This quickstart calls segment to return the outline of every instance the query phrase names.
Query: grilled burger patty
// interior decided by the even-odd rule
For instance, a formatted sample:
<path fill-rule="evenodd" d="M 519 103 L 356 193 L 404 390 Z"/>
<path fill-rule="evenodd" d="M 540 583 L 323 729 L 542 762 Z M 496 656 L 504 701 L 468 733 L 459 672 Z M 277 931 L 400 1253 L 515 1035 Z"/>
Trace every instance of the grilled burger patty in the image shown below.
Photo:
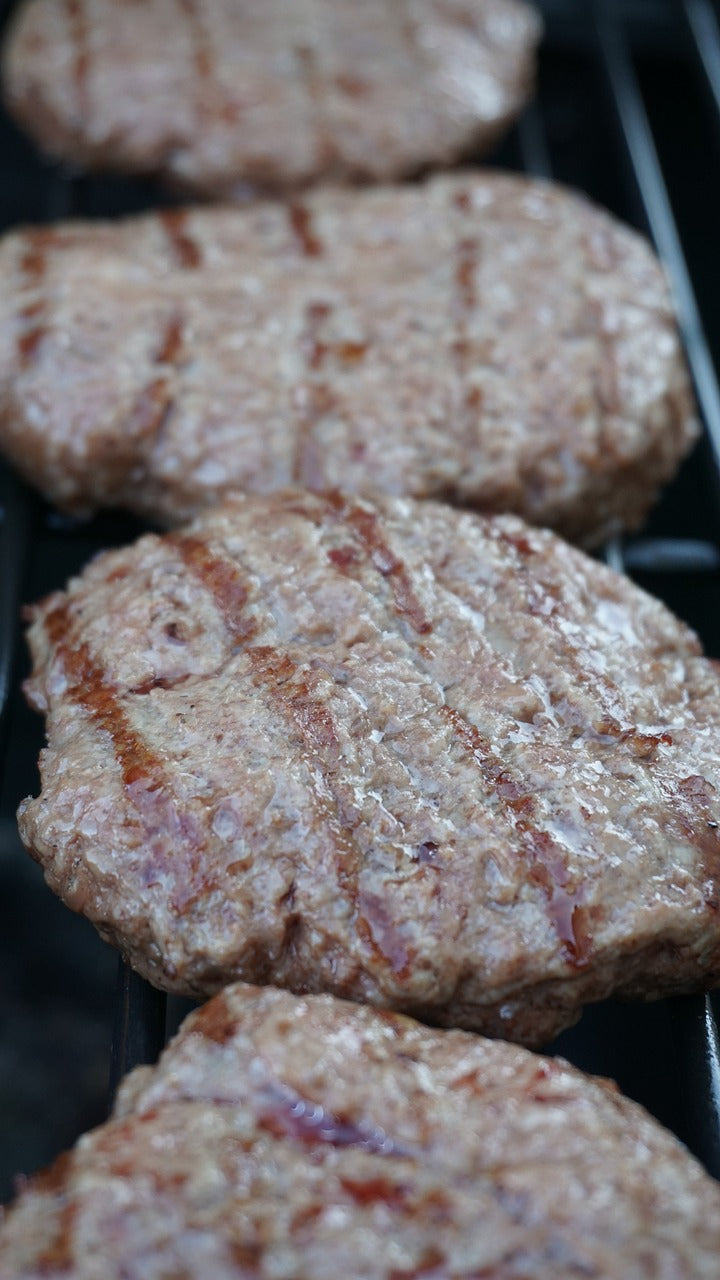
<path fill-rule="evenodd" d="M 584 1002 L 616 994 L 632 998 L 695 990 L 720 978 L 719 834 L 720 706 L 718 673 L 688 629 L 626 580 L 515 517 L 482 518 L 433 504 L 291 493 L 237 498 L 180 531 L 101 555 L 67 589 L 36 606 L 29 635 L 35 669 L 26 689 L 33 706 L 47 713 L 48 747 L 41 758 L 42 792 L 20 806 L 20 833 L 54 889 L 158 986 L 201 998 L 236 978 L 335 994 L 522 1041 L 541 1044 L 578 1017 Z"/>
<path fill-rule="evenodd" d="M 159 174 L 184 188 L 209 195 L 231 197 L 250 185 L 285 191 L 323 177 L 386 180 L 427 166 L 452 163 L 462 154 L 487 150 L 517 115 L 531 91 L 540 21 L 536 10 L 518 0 L 291 0 L 159 0 L 32 0 L 20 8 L 4 52 L 4 94 L 10 111 L 49 154 L 84 167 Z"/>
<path fill-rule="evenodd" d="M 437 1277 L 459 1280 L 631 1280 L 716 1280 L 720 1243 L 720 1190 L 678 1142 L 606 1080 L 588 1078 L 562 1061 L 456 1031 L 436 1032 L 404 1019 L 323 997 L 302 998 L 237 985 L 190 1016 L 155 1068 L 142 1067 L 125 1079 L 111 1119 L 26 1187 L 0 1227 L 0 1277 L 74 1276 L 81 1280 L 154 1280 L 292 1276 L 294 1280 Z"/>
<path fill-rule="evenodd" d="M 294 482 L 311 488 L 437 496 L 488 510 L 511 511 L 592 543 L 640 521 L 696 435 L 692 403 L 663 273 L 646 243 L 580 197 L 551 185 L 514 176 L 465 174 L 436 179 L 424 186 L 378 189 L 361 193 L 320 192 L 300 203 L 259 205 L 244 211 L 167 212 L 116 223 L 70 224 L 10 234 L 0 246 L 0 442 L 28 479 L 64 508 L 82 512 L 106 505 L 124 506 L 167 523 L 187 518 L 232 488 L 268 492 Z"/>

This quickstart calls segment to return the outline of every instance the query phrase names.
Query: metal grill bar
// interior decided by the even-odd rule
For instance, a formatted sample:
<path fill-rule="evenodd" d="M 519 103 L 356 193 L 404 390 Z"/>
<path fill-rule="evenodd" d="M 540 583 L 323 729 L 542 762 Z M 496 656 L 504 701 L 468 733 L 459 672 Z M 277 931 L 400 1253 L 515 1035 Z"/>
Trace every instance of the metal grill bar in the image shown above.
<path fill-rule="evenodd" d="M 720 568 L 720 549 L 712 543 L 691 539 L 655 538 L 657 539 L 636 539 L 625 548 L 625 563 L 628 572 L 680 573 L 693 572 L 716 573 Z"/>
<path fill-rule="evenodd" d="M 164 1045 L 166 1037 L 166 1016 L 167 998 L 165 993 L 158 991 L 121 961 L 119 962 L 116 992 L 116 1008 L 109 1081 L 109 1090 L 111 1102 L 123 1076 L 137 1065 L 155 1062 Z"/>
<path fill-rule="evenodd" d="M 720 111 L 720 25 L 712 5 L 706 0 L 685 0 L 685 13 L 695 44 L 696 54 L 705 73 L 707 84 L 718 111 Z"/>
<path fill-rule="evenodd" d="M 669 1002 L 673 1027 L 679 1077 L 684 1109 L 693 1151 L 715 1177 L 720 1179 L 720 1034 L 718 1030 L 718 1001 L 715 995 L 677 998 Z"/>

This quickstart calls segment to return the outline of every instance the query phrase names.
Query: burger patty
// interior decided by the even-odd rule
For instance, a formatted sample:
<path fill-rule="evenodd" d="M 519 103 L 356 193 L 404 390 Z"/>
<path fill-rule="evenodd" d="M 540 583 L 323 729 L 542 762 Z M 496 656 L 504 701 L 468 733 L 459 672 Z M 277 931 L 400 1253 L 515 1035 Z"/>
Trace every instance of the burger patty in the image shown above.
<path fill-rule="evenodd" d="M 388 179 L 489 149 L 518 113 L 532 90 L 536 47 L 542 26 L 535 10 L 519 0 L 267 0 L 143 0 L 31 0 L 19 10 L 4 51 L 4 95 L 9 110 L 48 153 L 82 167 L 159 174 L 186 189 L 212 196 L 233 197 L 251 186 L 284 191 L 324 178 Z"/>
<path fill-rule="evenodd" d="M 323 991 L 528 1043 L 541 1044 L 578 1017 L 584 1002 L 609 996 L 650 997 L 707 987 L 720 978 L 720 681 L 693 634 L 662 606 L 616 574 L 514 517 L 484 518 L 402 498 L 376 501 L 292 491 L 269 497 L 238 497 L 182 530 L 101 555 L 68 587 L 35 607 L 29 637 L 35 665 L 27 696 L 47 716 L 48 746 L 41 758 L 42 792 L 19 809 L 21 836 L 64 901 L 87 915 L 138 971 L 163 988 L 201 998 L 237 978 L 307 991 Z"/>
<path fill-rule="evenodd" d="M 123 1083 L 112 1117 L 26 1187 L 0 1227 L 0 1277 L 74 1276 L 81 1280 L 153 1280 L 291 1276 L 295 1280 L 404 1280 L 423 1276 L 457 1280 L 677 1280 L 716 1280 L 720 1249 L 720 1190 L 679 1143 L 607 1081 L 586 1077 L 564 1062 L 456 1031 L 440 1032 L 323 996 L 303 999 L 237 985 L 190 1016 L 155 1068 L 138 1068 Z"/>
<path fill-rule="evenodd" d="M 62 508 L 82 512 L 106 505 L 124 506 L 160 522 L 185 520 L 232 488 L 268 492 L 289 485 L 437 497 L 489 511 L 512 511 L 580 541 L 595 542 L 639 522 L 697 434 L 690 391 L 663 273 L 646 242 L 580 197 L 554 186 L 516 176 L 464 174 L 436 179 L 423 186 L 317 193 L 303 202 L 262 204 L 240 211 L 167 212 L 114 223 L 74 223 L 10 234 L 0 245 L 0 442 L 26 477 Z"/>

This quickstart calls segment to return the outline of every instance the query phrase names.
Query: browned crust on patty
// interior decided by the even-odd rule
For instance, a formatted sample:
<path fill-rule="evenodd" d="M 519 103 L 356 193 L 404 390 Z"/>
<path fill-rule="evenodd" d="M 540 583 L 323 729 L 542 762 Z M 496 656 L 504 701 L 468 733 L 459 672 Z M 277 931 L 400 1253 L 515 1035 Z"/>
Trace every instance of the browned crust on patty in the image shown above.
<path fill-rule="evenodd" d="M 194 1280 L 289 1276 L 302 1280 L 436 1277 L 440 1280 L 657 1280 L 661 1276 L 714 1280 L 720 1248 L 720 1190 L 677 1141 L 606 1081 L 588 1078 L 565 1063 L 457 1032 L 435 1032 L 404 1019 L 322 997 L 298 999 L 280 992 L 234 986 L 189 1017 L 156 1068 L 140 1068 L 125 1080 L 110 1121 L 82 1139 L 77 1147 L 28 1185 L 0 1227 L 0 1277 L 72 1276 L 82 1280 Z"/>
<path fill-rule="evenodd" d="M 294 482 L 309 488 L 435 496 L 486 510 L 511 511 L 589 544 L 638 523 L 697 435 L 691 392 L 663 273 L 646 242 L 582 198 L 557 187 L 515 176 L 460 174 L 415 187 L 375 189 L 361 193 L 320 192 L 288 206 L 268 203 L 243 211 L 172 211 L 114 223 L 76 223 L 13 233 L 0 245 L 0 442 L 15 464 L 56 503 L 74 512 L 121 505 L 166 523 L 188 517 L 232 489 L 269 492 Z"/>
<path fill-rule="evenodd" d="M 11 112 L 48 153 L 82 167 L 157 174 L 199 194 L 231 197 L 252 187 L 285 192 L 322 178 L 387 180 L 489 149 L 519 112 L 532 89 L 540 20 L 535 10 L 519 0 L 324 0 L 217 0 L 203 4 L 196 0 L 29 0 L 16 15 L 3 54 L 4 97 Z"/>
<path fill-rule="evenodd" d="M 509 517 L 485 520 L 433 504 L 292 493 L 235 500 L 181 531 L 101 556 L 76 581 L 35 608 L 30 637 L 35 666 L 27 694 L 48 715 L 48 747 L 41 759 L 42 793 L 20 807 L 20 832 L 55 890 L 96 924 L 142 974 L 170 989 L 202 997 L 235 978 L 338 994 L 537 1044 L 576 1019 L 584 1003 L 614 993 L 639 998 L 702 988 L 720 977 L 718 816 L 720 702 L 716 668 L 700 655 L 697 639 L 656 601 L 555 538 Z"/>

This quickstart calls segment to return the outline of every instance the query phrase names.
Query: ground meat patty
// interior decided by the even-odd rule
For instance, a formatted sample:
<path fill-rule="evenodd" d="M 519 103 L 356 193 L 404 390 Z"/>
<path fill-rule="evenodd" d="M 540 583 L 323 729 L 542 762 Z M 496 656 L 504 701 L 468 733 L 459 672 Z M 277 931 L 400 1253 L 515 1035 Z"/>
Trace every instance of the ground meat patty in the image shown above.
<path fill-rule="evenodd" d="M 36 608 L 30 637 L 36 667 L 27 688 L 33 705 L 47 711 L 49 744 L 41 760 L 42 794 L 20 807 L 21 835 L 56 891 L 90 918 L 141 973 L 170 990 L 203 997 L 236 978 L 335 994 L 530 1043 L 541 1043 L 578 1017 L 583 1003 L 616 992 L 631 998 L 697 989 L 720 977 L 720 679 L 690 631 L 628 581 L 513 517 L 486 519 L 408 500 L 367 501 L 292 493 L 232 502 L 179 533 L 146 536 L 130 548 L 103 554 L 77 580 Z"/>
<path fill-rule="evenodd" d="M 85 167 L 159 173 L 184 188 L 216 196 L 232 196 L 250 184 L 283 191 L 324 177 L 385 180 L 488 149 L 519 112 L 532 88 L 535 50 L 541 26 L 536 10 L 518 0 L 262 0 L 146 0 L 30 0 L 19 13 L 4 56 L 5 98 L 10 109 L 48 153 Z"/>
<path fill-rule="evenodd" d="M 28 479 L 64 508 L 82 511 L 113 503 L 167 522 L 187 518 L 231 488 L 268 492 L 287 485 L 443 497 L 487 510 L 513 511 L 576 539 L 594 541 L 638 523 L 696 435 L 691 400 L 664 277 L 646 243 L 585 201 L 559 188 L 518 177 L 469 175 L 439 178 L 425 186 L 317 194 L 303 203 L 262 205 L 249 210 L 162 214 L 113 224 L 71 224 L 10 235 L 0 247 L 0 441 Z"/>
<path fill-rule="evenodd" d="M 246 1276 L 316 1280 L 434 1277 L 443 1280 L 716 1280 L 720 1248 L 720 1189 L 673 1137 L 605 1080 L 588 1078 L 567 1064 L 456 1031 L 440 1032 L 327 997 L 301 998 L 234 985 L 189 1018 L 156 1068 L 142 1067 L 125 1079 L 112 1118 L 26 1188 L 0 1228 L 0 1278 L 69 1275 L 84 1280 L 204 1280 Z"/>

